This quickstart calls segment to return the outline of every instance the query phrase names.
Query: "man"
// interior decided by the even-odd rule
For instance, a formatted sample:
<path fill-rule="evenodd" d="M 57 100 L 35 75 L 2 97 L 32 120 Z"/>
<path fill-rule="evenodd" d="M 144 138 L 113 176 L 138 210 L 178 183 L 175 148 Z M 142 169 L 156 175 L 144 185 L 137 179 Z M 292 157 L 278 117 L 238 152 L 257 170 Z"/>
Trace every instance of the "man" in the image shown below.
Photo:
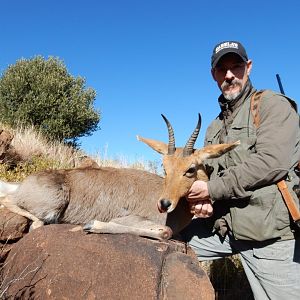
<path fill-rule="evenodd" d="M 211 177 L 208 182 L 196 181 L 191 188 L 187 198 L 196 217 L 183 233 L 201 261 L 215 259 L 238 253 L 253 292 L 255 299 L 300 299 L 300 240 L 289 216 L 290 215 L 276 183 L 284 178 L 294 199 L 298 202 L 297 197 L 291 188 L 300 182 L 294 171 L 300 156 L 300 140 L 299 117 L 294 107 L 295 103 L 283 95 L 270 91 L 265 91 L 260 101 L 259 115 L 260 123 L 256 128 L 250 107 L 251 97 L 256 91 L 249 78 L 252 67 L 252 63 L 241 43 L 233 41 L 219 43 L 214 49 L 211 60 L 211 74 L 222 93 L 218 100 L 222 111 L 208 128 L 205 139 L 205 145 L 230 142 L 240 140 L 241 144 L 235 149 L 216 159 L 207 160 L 206 165 Z"/>

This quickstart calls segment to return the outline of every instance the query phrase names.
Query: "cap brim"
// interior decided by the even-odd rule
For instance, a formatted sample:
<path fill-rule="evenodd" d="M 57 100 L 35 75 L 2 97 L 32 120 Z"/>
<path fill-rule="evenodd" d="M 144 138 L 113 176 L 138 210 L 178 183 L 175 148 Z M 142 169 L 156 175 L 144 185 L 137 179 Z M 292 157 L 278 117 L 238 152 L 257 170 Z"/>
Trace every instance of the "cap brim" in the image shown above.
<path fill-rule="evenodd" d="M 217 64 L 224 55 L 231 53 L 233 53 L 240 57 L 244 62 L 247 62 L 247 59 L 246 58 L 242 56 L 238 53 L 232 49 L 226 49 L 222 50 L 222 55 L 215 59 L 215 60 L 212 65 L 212 68 L 215 68 Z"/>

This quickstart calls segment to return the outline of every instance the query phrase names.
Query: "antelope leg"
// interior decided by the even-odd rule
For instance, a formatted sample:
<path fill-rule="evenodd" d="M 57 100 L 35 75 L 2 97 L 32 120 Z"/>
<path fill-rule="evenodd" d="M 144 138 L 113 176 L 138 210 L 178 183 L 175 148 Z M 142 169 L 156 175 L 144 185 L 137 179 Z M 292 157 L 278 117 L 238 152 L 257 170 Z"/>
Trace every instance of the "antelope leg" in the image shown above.
<path fill-rule="evenodd" d="M 30 227 L 30 230 L 35 229 L 44 225 L 43 221 L 42 221 L 35 216 L 29 212 L 21 208 L 15 204 L 10 201 L 9 197 L 5 197 L 4 199 L 1 199 L 1 204 L 2 204 L 10 211 L 14 213 L 22 216 L 25 217 L 33 222 Z"/>
<path fill-rule="evenodd" d="M 119 223 L 111 222 L 113 221 L 107 222 L 103 222 L 94 220 L 84 225 L 83 230 L 88 232 L 95 233 L 107 233 L 114 234 L 127 233 L 135 235 L 148 237 L 160 240 L 170 239 L 172 235 L 172 231 L 169 227 L 152 223 L 152 227 L 149 223 L 147 226 L 139 226 L 138 224 L 130 226 L 131 225 L 124 225 Z"/>

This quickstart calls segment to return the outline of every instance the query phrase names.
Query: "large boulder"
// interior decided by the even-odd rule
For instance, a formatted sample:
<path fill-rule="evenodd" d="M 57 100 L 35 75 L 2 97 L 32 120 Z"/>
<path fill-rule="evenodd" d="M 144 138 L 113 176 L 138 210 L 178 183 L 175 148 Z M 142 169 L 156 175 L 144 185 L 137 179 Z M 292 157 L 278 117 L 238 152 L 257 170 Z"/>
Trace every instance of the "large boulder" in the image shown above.
<path fill-rule="evenodd" d="M 28 232 L 29 228 L 29 220 L 19 215 L 13 213 L 6 209 L 7 208 L 0 207 L 0 262 L 4 261 L 12 246 L 15 243 L 20 239 Z"/>
<path fill-rule="evenodd" d="M 138 299 L 190 299 L 214 299 L 214 291 L 206 274 L 200 267 L 197 260 L 184 244 L 172 241 L 161 242 L 131 235 L 87 234 L 81 231 L 71 231 L 74 226 L 61 224 L 45 226 L 32 231 L 14 245 L 6 260 L 3 273 L 2 291 L 5 291 L 5 297 L 21 299 L 127 299 L 133 300 Z"/>

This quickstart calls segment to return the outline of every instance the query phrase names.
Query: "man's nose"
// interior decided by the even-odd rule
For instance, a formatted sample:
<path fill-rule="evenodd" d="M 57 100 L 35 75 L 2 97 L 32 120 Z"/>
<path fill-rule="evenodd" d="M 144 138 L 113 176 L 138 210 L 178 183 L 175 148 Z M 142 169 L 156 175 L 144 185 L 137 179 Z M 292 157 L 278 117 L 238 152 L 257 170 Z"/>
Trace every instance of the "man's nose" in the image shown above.
<path fill-rule="evenodd" d="M 226 72 L 225 76 L 225 80 L 229 81 L 234 79 L 235 77 L 235 76 L 229 68 Z"/>

